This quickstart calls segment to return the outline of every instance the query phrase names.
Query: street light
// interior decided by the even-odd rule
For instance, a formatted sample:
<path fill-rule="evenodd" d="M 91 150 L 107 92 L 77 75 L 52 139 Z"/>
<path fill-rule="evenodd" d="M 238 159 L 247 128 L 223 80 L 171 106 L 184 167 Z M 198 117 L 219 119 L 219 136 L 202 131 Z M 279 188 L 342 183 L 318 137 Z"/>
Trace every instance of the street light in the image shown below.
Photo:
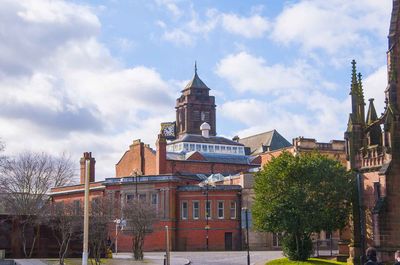
<path fill-rule="evenodd" d="M 124 218 L 118 219 L 118 218 L 113 221 L 116 224 L 115 229 L 115 253 L 118 253 L 118 226 L 122 227 L 121 228 L 121 230 L 125 227 L 126 223 L 126 220 L 122 219 Z"/>
<path fill-rule="evenodd" d="M 244 210 L 245 214 L 246 226 L 246 233 L 247 249 L 247 265 L 250 265 L 250 261 L 249 244 L 249 226 L 248 213 L 248 209 L 247 207 L 243 207 L 242 210 Z"/>
<path fill-rule="evenodd" d="M 210 184 L 208 178 L 206 181 L 199 184 L 199 186 L 203 188 L 204 187 L 206 188 L 205 192 L 206 198 L 205 217 L 206 215 L 206 224 L 205 228 L 206 232 L 206 251 L 208 251 L 209 247 L 209 228 L 210 230 L 209 221 L 209 216 L 210 218 L 209 212 L 211 211 L 211 207 L 209 207 L 209 188 L 210 186 L 215 187 L 215 183 L 211 182 Z"/>

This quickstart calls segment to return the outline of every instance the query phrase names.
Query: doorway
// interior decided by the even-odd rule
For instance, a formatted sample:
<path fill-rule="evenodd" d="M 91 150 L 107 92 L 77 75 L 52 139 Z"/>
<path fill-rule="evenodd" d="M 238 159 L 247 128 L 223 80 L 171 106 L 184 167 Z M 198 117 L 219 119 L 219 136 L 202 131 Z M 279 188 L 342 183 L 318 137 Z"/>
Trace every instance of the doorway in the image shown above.
<path fill-rule="evenodd" d="M 232 232 L 226 232 L 225 235 L 225 250 L 228 251 L 232 250 L 232 241 L 233 235 L 232 237 Z"/>

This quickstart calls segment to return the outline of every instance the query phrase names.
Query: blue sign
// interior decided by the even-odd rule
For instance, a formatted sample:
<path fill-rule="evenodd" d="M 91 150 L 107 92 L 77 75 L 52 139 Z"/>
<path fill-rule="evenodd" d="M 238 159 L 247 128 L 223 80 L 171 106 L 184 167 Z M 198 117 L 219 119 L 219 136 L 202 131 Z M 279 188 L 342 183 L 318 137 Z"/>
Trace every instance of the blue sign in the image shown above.
<path fill-rule="evenodd" d="M 246 229 L 246 210 L 242 209 L 241 212 L 241 227 L 242 229 Z M 247 210 L 248 220 L 248 224 L 249 230 L 252 226 L 252 217 L 251 210 Z"/>

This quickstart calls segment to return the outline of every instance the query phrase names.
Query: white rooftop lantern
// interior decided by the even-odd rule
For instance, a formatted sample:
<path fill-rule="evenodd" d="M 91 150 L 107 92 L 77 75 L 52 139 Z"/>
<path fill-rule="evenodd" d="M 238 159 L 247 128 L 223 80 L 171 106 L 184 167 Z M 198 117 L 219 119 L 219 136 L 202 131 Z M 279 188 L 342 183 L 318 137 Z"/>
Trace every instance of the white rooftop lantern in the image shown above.
<path fill-rule="evenodd" d="M 209 124 L 206 122 L 205 122 L 201 124 L 200 129 L 202 133 L 202 136 L 206 138 L 209 138 L 209 132 L 211 128 Z"/>

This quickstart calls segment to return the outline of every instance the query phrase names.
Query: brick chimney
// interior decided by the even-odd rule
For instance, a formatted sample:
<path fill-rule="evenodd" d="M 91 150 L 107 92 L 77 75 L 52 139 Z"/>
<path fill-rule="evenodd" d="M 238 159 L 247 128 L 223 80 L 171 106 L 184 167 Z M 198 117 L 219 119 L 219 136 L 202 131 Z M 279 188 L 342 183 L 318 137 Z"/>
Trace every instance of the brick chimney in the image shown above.
<path fill-rule="evenodd" d="M 90 152 L 85 152 L 84 151 L 83 156 L 80 160 L 80 184 L 84 184 L 85 183 L 86 165 L 86 161 L 89 160 L 90 160 L 90 173 L 89 182 L 94 182 L 95 180 L 95 165 L 96 161 L 94 157 L 92 157 L 92 153 Z"/>
<path fill-rule="evenodd" d="M 167 143 L 166 140 L 163 135 L 159 134 L 156 143 L 156 174 L 158 175 L 167 173 L 166 172 L 166 147 Z"/>

